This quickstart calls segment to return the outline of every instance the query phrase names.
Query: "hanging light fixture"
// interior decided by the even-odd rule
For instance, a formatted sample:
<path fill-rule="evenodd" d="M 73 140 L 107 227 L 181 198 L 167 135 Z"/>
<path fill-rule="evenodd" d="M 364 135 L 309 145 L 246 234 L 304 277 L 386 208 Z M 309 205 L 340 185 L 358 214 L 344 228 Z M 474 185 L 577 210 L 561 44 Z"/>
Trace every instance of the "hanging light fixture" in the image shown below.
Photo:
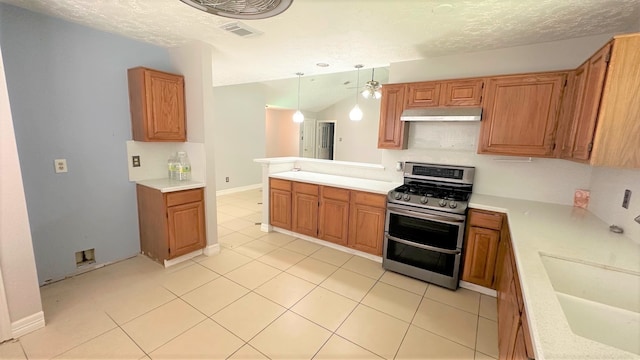
<path fill-rule="evenodd" d="M 358 121 L 362 120 L 363 116 L 363 113 L 358 104 L 359 84 L 359 73 L 360 69 L 364 66 L 361 64 L 359 64 L 354 66 L 357 70 L 357 76 L 356 97 L 356 103 L 353 109 L 350 111 L 349 116 L 350 120 L 354 121 Z"/>
<path fill-rule="evenodd" d="M 377 81 L 374 80 L 374 73 L 375 69 L 373 67 L 372 69 L 372 76 L 371 80 L 366 82 L 364 86 L 364 90 L 362 92 L 362 96 L 366 99 L 380 99 L 382 95 L 381 92 L 382 85 Z"/>
<path fill-rule="evenodd" d="M 302 123 L 304 120 L 304 116 L 302 112 L 300 110 L 300 80 L 302 75 L 304 75 L 303 73 L 299 72 L 295 73 L 298 77 L 298 83 L 297 104 L 297 111 L 294 113 L 293 118 L 293 122 L 298 123 Z"/>

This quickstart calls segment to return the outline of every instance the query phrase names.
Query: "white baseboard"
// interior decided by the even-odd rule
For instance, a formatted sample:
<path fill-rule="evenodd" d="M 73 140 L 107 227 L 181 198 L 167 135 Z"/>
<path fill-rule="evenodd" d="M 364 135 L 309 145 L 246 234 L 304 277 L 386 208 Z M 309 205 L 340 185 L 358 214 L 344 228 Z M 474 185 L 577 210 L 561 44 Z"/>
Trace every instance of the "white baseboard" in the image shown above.
<path fill-rule="evenodd" d="M 195 251 L 169 260 L 164 260 L 164 267 L 166 268 L 177 264 L 186 261 L 203 254 L 203 250 L 202 249 Z"/>
<path fill-rule="evenodd" d="M 459 287 L 481 293 L 488 296 L 497 297 L 497 293 L 496 290 L 495 290 L 478 285 L 464 281 L 461 280 L 459 283 Z"/>
<path fill-rule="evenodd" d="M 204 255 L 209 256 L 214 255 L 220 253 L 221 249 L 220 244 L 218 243 L 210 245 L 209 245 L 203 249 L 203 251 Z"/>
<path fill-rule="evenodd" d="M 309 236 L 297 233 L 284 229 L 276 227 L 271 226 L 272 230 L 278 232 L 318 244 L 324 246 L 332 248 L 340 251 L 354 255 L 366 258 L 379 263 L 382 263 L 382 257 L 374 255 L 350 248 L 332 243 L 324 240 L 319 239 Z M 261 229 L 266 224 L 262 224 Z"/>
<path fill-rule="evenodd" d="M 260 230 L 264 232 L 272 232 L 274 228 L 272 226 L 268 224 L 262 223 L 260 227 Z"/>
<path fill-rule="evenodd" d="M 21 319 L 13 322 L 11 325 L 13 337 L 16 338 L 27 334 L 44 327 L 45 323 L 44 311 L 39 312 L 31 315 Z"/>
<path fill-rule="evenodd" d="M 216 196 L 232 194 L 233 193 L 241 192 L 249 190 L 258 189 L 262 188 L 262 183 L 258 183 L 260 184 L 256 184 L 245 186 L 233 188 L 221 190 L 216 191 Z"/>

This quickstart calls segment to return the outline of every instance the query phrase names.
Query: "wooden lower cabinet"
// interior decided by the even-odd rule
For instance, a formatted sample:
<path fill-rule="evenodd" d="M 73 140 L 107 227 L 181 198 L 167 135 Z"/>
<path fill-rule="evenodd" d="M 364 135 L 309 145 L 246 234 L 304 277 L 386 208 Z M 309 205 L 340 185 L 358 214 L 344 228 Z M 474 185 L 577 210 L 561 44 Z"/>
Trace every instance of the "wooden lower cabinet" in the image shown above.
<path fill-rule="evenodd" d="M 382 251 L 386 210 L 386 196 L 377 194 L 355 191 L 351 191 L 351 198 L 349 224 L 349 235 L 348 246 L 358 250 L 380 256 L 382 255 Z"/>
<path fill-rule="evenodd" d="M 318 238 L 335 243 L 340 245 L 347 246 L 348 240 L 349 210 L 349 206 L 350 190 L 323 186 L 321 189 L 321 194 L 318 221 Z"/>
<path fill-rule="evenodd" d="M 290 229 L 294 232 L 314 237 L 340 245 L 376 255 L 382 255 L 383 238 L 386 210 L 386 195 L 365 192 L 293 181 L 289 181 L 271 178 L 270 183 L 270 224 L 279 227 L 286 229 L 287 219 L 291 219 Z M 285 190 L 289 184 L 291 191 Z M 289 207 L 287 213 L 287 203 Z"/>
<path fill-rule="evenodd" d="M 270 179 L 270 199 L 269 208 L 270 224 L 290 231 L 292 227 L 292 206 L 291 181 L 276 179 Z"/>
<path fill-rule="evenodd" d="M 204 248 L 206 244 L 204 200 L 203 189 L 197 189 L 163 193 L 159 190 L 137 184 L 137 195 L 141 249 L 142 253 L 159 262 L 177 257 Z"/>
<path fill-rule="evenodd" d="M 469 212 L 467 229 L 464 250 L 464 263 L 462 273 L 462 280 L 482 286 L 495 289 L 496 283 L 495 271 L 498 252 L 498 247 L 501 240 L 500 230 L 502 229 L 504 218 L 503 214 L 481 210 L 471 209 Z"/>

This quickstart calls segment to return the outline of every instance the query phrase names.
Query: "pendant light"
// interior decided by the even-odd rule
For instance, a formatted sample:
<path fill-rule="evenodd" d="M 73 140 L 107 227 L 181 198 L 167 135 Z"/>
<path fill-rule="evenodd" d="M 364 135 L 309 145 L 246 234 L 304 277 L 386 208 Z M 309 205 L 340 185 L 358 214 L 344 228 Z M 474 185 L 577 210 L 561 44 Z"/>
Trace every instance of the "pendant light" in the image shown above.
<path fill-rule="evenodd" d="M 300 110 L 300 80 L 302 75 L 304 75 L 303 73 L 299 72 L 295 73 L 298 77 L 298 83 L 297 104 L 297 111 L 294 113 L 293 118 L 293 122 L 298 123 L 302 123 L 304 120 L 304 116 L 302 112 Z"/>
<path fill-rule="evenodd" d="M 374 80 L 374 73 L 375 69 L 373 67 L 372 69 L 372 76 L 371 81 L 367 81 L 364 86 L 364 90 L 362 92 L 362 96 L 366 99 L 380 99 L 382 95 L 381 92 L 382 85 L 377 81 Z"/>
<path fill-rule="evenodd" d="M 359 84 L 359 73 L 360 69 L 364 66 L 361 64 L 359 64 L 354 66 L 357 70 L 357 76 L 356 97 L 356 103 L 353 109 L 350 111 L 349 116 L 350 120 L 354 121 L 358 121 L 362 120 L 363 116 L 363 113 L 358 104 Z"/>

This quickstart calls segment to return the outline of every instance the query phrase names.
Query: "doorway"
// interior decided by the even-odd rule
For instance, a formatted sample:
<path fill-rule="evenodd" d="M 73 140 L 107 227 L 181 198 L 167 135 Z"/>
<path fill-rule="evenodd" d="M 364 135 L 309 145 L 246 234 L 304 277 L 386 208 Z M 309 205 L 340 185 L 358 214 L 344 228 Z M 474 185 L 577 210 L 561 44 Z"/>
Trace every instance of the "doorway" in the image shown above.
<path fill-rule="evenodd" d="M 320 159 L 334 160 L 335 134 L 335 121 L 318 121 L 317 125 L 316 136 L 316 147 L 317 151 L 315 157 Z"/>

